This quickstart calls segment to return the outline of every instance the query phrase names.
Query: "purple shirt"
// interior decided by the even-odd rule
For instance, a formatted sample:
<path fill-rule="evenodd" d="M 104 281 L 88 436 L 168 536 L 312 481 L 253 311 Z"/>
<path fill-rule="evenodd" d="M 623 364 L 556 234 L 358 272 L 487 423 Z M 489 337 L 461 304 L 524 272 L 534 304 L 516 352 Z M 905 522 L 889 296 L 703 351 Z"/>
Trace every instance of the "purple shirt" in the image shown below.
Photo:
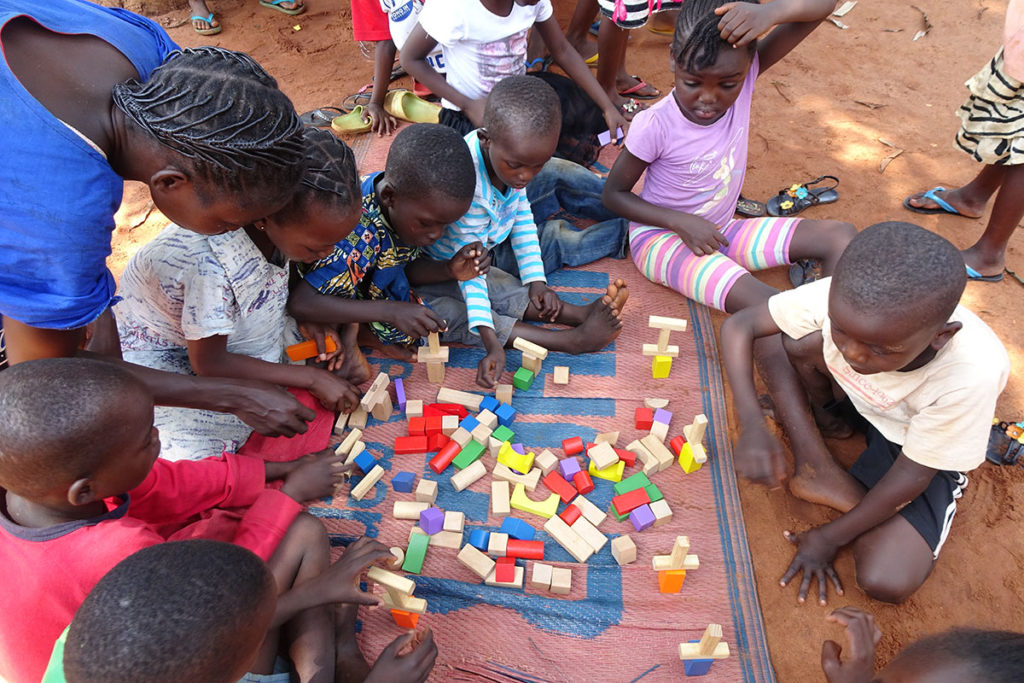
<path fill-rule="evenodd" d="M 751 101 L 759 64 L 756 53 L 738 98 L 733 105 L 718 121 L 706 126 L 697 124 L 684 117 L 676 102 L 674 91 L 650 108 L 637 114 L 632 121 L 625 144 L 631 154 L 648 164 L 640 197 L 651 204 L 698 216 L 722 227 L 732 218 L 745 176 Z"/>

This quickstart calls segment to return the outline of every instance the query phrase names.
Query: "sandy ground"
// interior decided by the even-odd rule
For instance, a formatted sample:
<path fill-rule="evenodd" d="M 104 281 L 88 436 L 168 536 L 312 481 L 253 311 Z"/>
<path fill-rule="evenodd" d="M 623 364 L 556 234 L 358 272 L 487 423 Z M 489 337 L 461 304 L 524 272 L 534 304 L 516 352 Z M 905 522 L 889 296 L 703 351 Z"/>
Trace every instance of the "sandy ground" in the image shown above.
<path fill-rule="evenodd" d="M 783 187 L 827 173 L 841 177 L 840 202 L 807 211 L 805 217 L 844 219 L 862 227 L 887 219 L 914 220 L 965 247 L 983 230 L 983 221 L 910 214 L 899 206 L 906 195 L 939 184 L 954 187 L 969 180 L 979 169 L 951 145 L 957 122 L 953 112 L 966 95 L 962 84 L 992 56 L 1000 43 L 1005 4 L 1004 0 L 975 0 L 959 3 L 918 0 L 933 27 L 925 38 L 912 40 L 923 24 L 921 12 L 906 2 L 862 2 L 843 18 L 847 31 L 825 23 L 800 48 L 758 81 L 745 195 L 764 200 Z M 796 500 L 783 489 L 771 491 L 742 482 L 740 486 L 772 658 L 780 681 L 820 681 L 819 654 L 823 638 L 843 638 L 840 629 L 823 620 L 830 608 L 850 603 L 873 612 L 885 634 L 878 650 L 881 664 L 912 639 L 956 625 L 1024 629 L 1024 581 L 1018 568 L 1024 563 L 1024 545 L 1019 527 L 1024 510 L 1024 473 L 985 466 L 974 473 L 942 557 L 923 589 L 905 605 L 896 607 L 869 601 L 854 584 L 852 557 L 844 551 L 836 566 L 848 589 L 844 598 L 833 597 L 828 608 L 796 603 L 795 588 L 781 589 L 777 584 L 793 553 L 781 537 L 781 529 L 802 530 L 832 518 L 830 511 Z M 351 39 L 349 4 L 340 0 L 308 0 L 310 11 L 296 18 L 260 8 L 254 0 L 211 0 L 211 6 L 225 27 L 214 43 L 252 53 L 276 77 L 301 111 L 338 102 L 371 80 L 372 67 Z M 996 330 L 1008 348 L 1015 368 L 1022 364 L 1020 326 L 1024 286 L 1009 277 L 999 284 L 969 283 L 964 301 Z M 128 186 L 111 264 L 118 274 L 128 256 L 164 225 L 142 186 Z M 626 64 L 666 93 L 672 84 L 668 66 L 668 39 L 642 29 L 634 32 Z M 1014 376 L 999 402 L 999 417 L 1024 418 L 1024 382 Z M 192 32 L 182 11 L 159 17 L 183 46 L 208 42 Z M 1008 249 L 1008 267 L 1024 272 L 1024 236 L 1018 231 Z M 852 440 L 832 445 L 847 463 L 860 449 Z M 575 2 L 555 0 L 564 28 Z M 785 274 L 778 270 L 762 275 L 772 285 L 785 286 Z M 898 148 L 904 151 L 880 173 L 879 162 Z M 411 87 L 408 78 L 394 85 Z"/>

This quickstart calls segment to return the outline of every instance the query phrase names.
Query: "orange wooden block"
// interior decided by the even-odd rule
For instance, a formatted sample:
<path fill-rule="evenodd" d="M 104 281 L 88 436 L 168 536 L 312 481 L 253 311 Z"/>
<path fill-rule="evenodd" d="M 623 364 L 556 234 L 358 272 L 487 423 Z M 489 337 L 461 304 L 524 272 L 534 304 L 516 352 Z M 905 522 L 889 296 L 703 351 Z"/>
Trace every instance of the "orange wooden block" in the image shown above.
<path fill-rule="evenodd" d="M 686 570 L 666 570 L 658 572 L 659 589 L 661 593 L 676 593 L 680 592 L 686 575 Z"/>
<path fill-rule="evenodd" d="M 399 627 L 409 629 L 416 629 L 420 614 L 396 609 L 391 609 L 391 614 L 395 622 Z"/>
<path fill-rule="evenodd" d="M 291 361 L 297 362 L 311 358 L 318 355 L 315 339 L 306 341 L 291 345 L 286 348 L 286 353 Z M 327 353 L 332 353 L 338 349 L 332 337 L 327 336 L 325 339 L 325 348 Z"/>

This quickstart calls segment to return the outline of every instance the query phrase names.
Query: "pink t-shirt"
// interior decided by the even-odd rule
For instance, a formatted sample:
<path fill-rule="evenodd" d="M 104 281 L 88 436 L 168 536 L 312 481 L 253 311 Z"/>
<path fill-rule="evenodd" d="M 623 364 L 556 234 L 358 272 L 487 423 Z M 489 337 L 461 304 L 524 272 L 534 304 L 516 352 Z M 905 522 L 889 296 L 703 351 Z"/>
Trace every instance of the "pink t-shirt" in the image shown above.
<path fill-rule="evenodd" d="M 640 197 L 651 204 L 702 217 L 719 226 L 725 226 L 732 217 L 744 180 L 747 157 L 750 109 L 755 80 L 758 74 L 759 63 L 756 53 L 739 96 L 732 107 L 718 120 L 709 126 L 699 125 L 685 118 L 675 101 L 674 91 L 650 108 L 637 114 L 632 121 L 625 143 L 629 153 L 648 164 Z"/>

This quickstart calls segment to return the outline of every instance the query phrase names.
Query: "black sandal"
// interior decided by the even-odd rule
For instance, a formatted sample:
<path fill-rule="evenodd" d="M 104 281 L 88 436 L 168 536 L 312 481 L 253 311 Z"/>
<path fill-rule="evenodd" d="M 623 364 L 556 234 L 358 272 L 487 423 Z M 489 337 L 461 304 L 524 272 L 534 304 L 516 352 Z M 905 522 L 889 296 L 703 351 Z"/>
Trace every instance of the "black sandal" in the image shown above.
<path fill-rule="evenodd" d="M 300 120 L 304 125 L 323 128 L 330 127 L 332 122 L 335 117 L 348 113 L 348 111 L 338 107 L 326 106 L 314 110 L 308 111 L 300 115 Z"/>
<path fill-rule="evenodd" d="M 801 185 L 795 184 L 781 191 L 767 202 L 766 206 L 768 214 L 775 217 L 787 217 L 796 215 L 807 208 L 815 205 L 832 203 L 838 200 L 839 196 L 835 189 L 839 183 L 839 179 L 830 175 L 823 175 L 817 179 Z M 826 180 L 830 180 L 834 183 L 824 187 L 814 188 L 810 187 Z"/>
<path fill-rule="evenodd" d="M 752 218 L 761 217 L 766 214 L 766 207 L 764 203 L 746 198 L 741 195 L 737 201 L 735 213 L 745 217 Z"/>
<path fill-rule="evenodd" d="M 1019 423 L 995 422 L 991 428 L 988 445 L 986 452 L 986 459 L 994 464 L 1002 466 L 1024 464 L 1024 446 L 1019 439 L 1024 432 Z"/>

